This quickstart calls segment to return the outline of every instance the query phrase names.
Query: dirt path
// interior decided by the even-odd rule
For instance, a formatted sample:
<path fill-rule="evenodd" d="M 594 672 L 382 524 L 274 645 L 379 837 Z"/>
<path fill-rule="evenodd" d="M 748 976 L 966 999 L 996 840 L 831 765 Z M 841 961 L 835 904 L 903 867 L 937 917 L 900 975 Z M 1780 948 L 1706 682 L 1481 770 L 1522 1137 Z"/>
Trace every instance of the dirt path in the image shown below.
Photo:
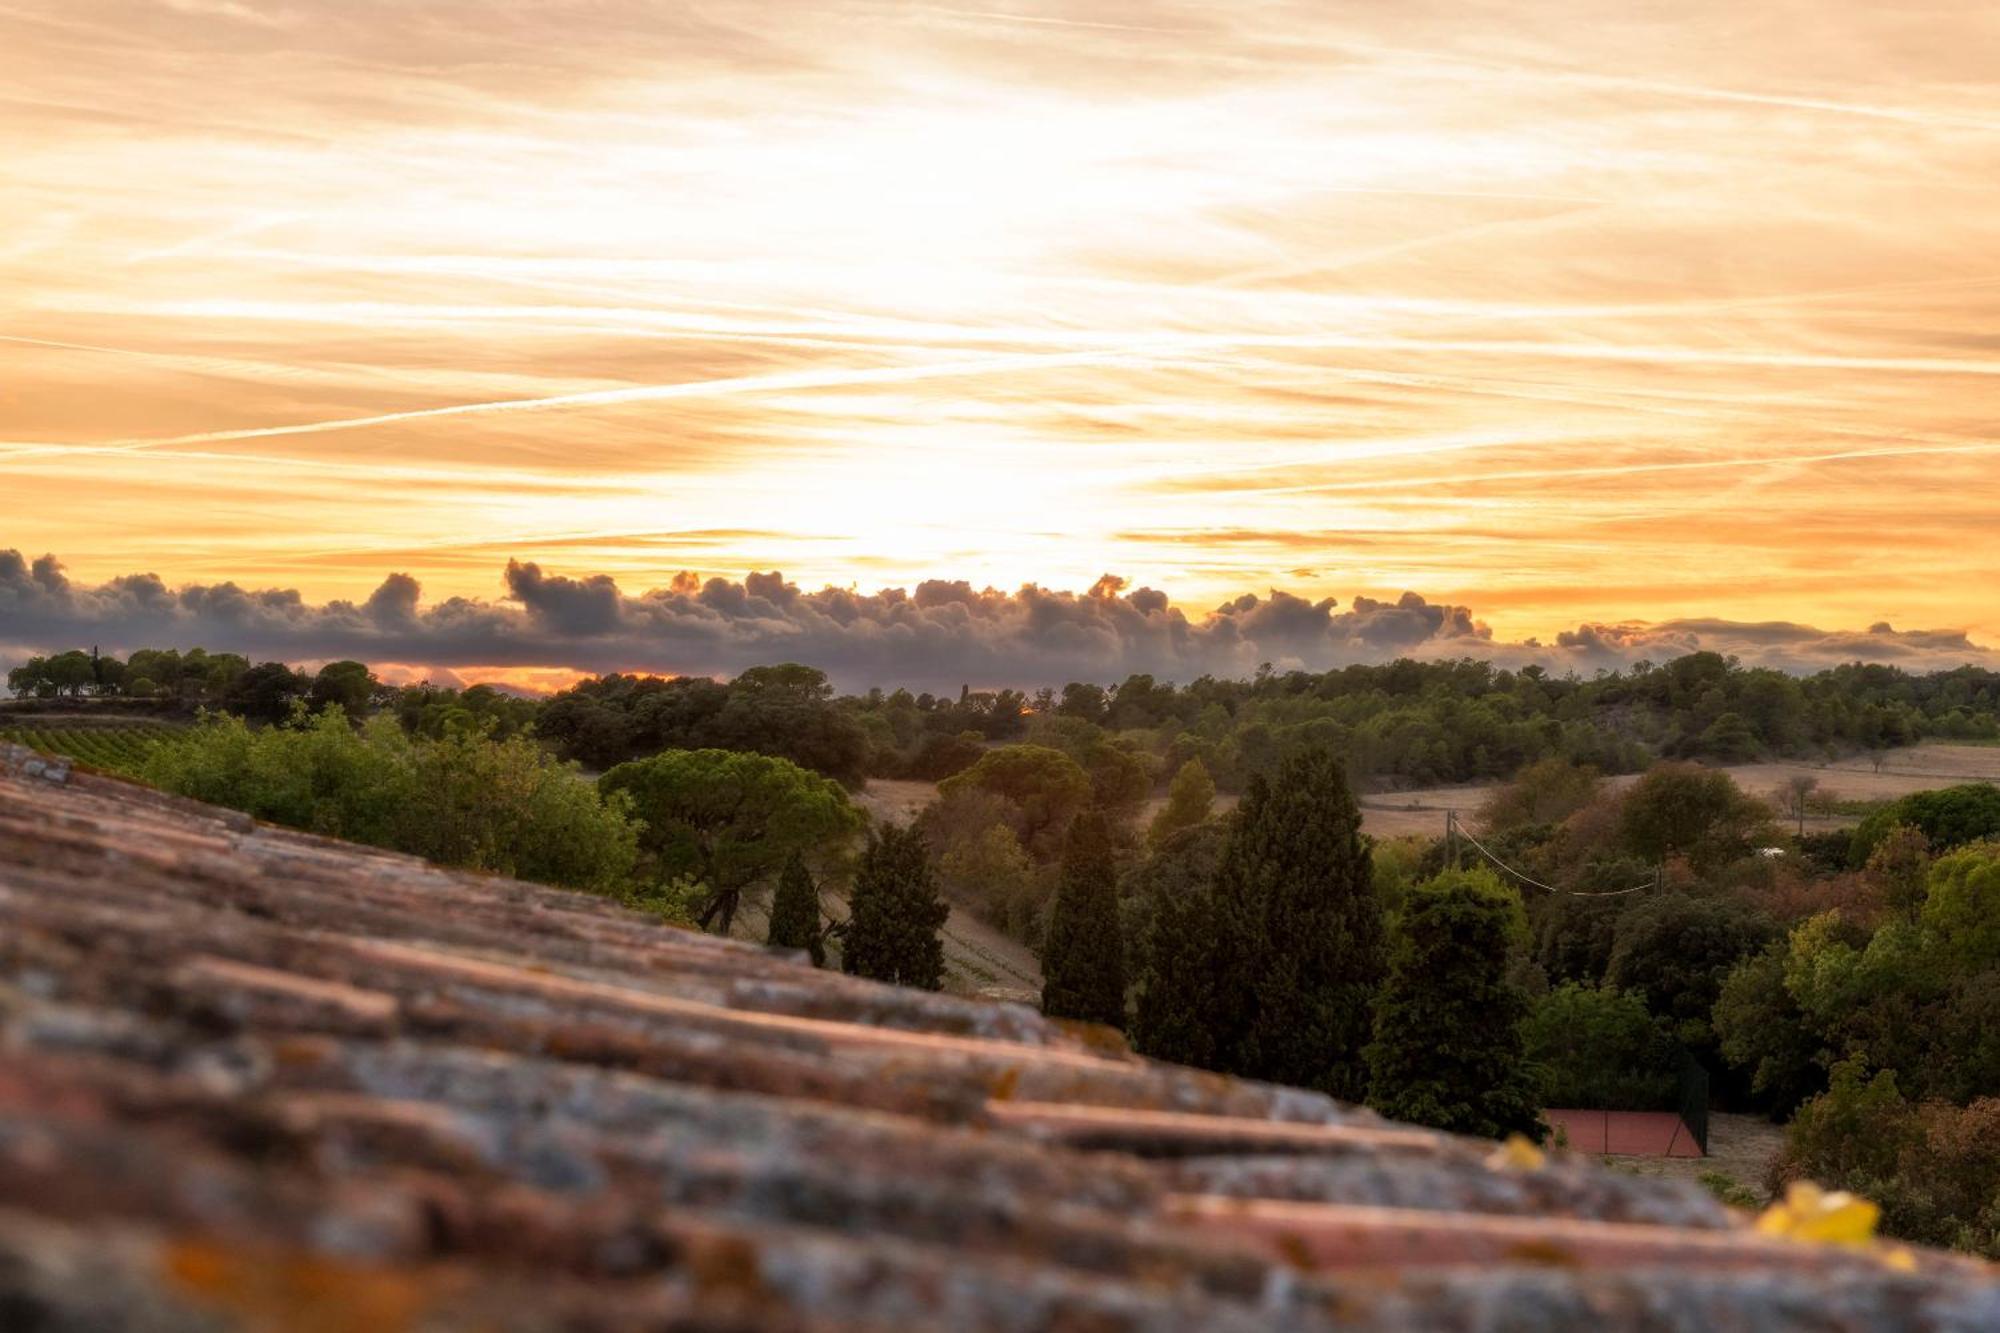
<path fill-rule="evenodd" d="M 946 970 L 946 989 L 952 993 L 1038 1004 L 1043 980 L 1033 952 L 954 903 L 942 932 Z M 745 900 L 731 933 L 734 938 L 761 943 L 768 933 L 770 897 L 767 891 Z M 829 890 L 822 896 L 826 911 L 843 920 L 849 911 L 845 896 Z"/>

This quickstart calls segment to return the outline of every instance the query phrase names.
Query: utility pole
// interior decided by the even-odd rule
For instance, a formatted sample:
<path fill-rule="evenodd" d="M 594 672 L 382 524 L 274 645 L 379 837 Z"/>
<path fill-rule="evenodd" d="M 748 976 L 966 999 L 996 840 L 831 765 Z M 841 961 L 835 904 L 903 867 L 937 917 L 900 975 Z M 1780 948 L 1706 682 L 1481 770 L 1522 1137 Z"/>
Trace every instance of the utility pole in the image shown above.
<path fill-rule="evenodd" d="M 1446 835 L 1448 854 L 1448 864 L 1451 870 L 1455 872 L 1459 869 L 1459 858 L 1457 828 L 1457 817 L 1455 809 L 1447 809 Z"/>

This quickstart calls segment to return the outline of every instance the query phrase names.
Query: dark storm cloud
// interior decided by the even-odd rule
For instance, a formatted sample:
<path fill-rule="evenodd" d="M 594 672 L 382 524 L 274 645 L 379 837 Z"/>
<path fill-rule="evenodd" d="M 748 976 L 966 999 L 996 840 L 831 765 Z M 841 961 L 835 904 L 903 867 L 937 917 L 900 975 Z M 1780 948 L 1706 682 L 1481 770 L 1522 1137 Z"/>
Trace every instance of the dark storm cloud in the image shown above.
<path fill-rule="evenodd" d="M 963 682 L 1031 687 L 1077 679 L 1116 680 L 1133 671 L 1184 681 L 1202 674 L 1246 676 L 1267 661 L 1279 669 L 1315 669 L 1400 656 L 1481 658 L 1584 672 L 1709 648 L 1753 662 L 1804 671 L 1849 660 L 1894 662 L 1917 670 L 1995 659 L 1956 631 L 1899 631 L 1883 623 L 1855 633 L 1784 623 L 1743 624 L 1716 619 L 1584 624 L 1549 643 L 1498 640 L 1466 607 L 1434 603 L 1411 591 L 1394 600 L 1305 598 L 1280 590 L 1240 596 L 1207 611 L 1183 611 L 1165 593 L 1108 576 L 1081 594 L 1027 585 L 1011 593 L 943 579 L 869 593 L 837 588 L 808 591 L 770 571 L 736 581 L 678 576 L 666 587 L 630 595 L 606 575 L 568 576 L 510 560 L 499 600 L 454 598 L 426 606 L 414 577 L 392 574 L 364 601 L 312 604 L 291 589 L 247 589 L 231 582 L 170 588 L 154 575 L 131 575 L 88 588 L 71 582 L 56 559 L 0 550 L 0 658 L 94 643 L 118 652 L 142 646 L 199 646 L 297 662 L 343 657 L 437 667 L 546 668 L 733 674 L 750 665 L 788 660 L 822 666 L 846 689 L 878 684 L 949 690 Z"/>

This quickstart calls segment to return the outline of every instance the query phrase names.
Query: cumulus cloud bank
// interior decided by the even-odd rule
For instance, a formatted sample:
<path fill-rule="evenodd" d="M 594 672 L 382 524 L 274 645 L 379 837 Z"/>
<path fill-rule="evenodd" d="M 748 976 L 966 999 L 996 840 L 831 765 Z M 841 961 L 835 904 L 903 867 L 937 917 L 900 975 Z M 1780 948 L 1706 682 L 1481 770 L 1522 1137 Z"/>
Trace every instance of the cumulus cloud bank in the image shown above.
<path fill-rule="evenodd" d="M 0 549 L 0 660 L 91 643 L 119 652 L 143 646 L 199 646 L 295 662 L 347 657 L 436 668 L 615 670 L 724 675 L 761 663 L 796 660 L 824 668 L 844 689 L 894 684 L 940 691 L 964 683 L 1034 687 L 1079 679 L 1116 680 L 1133 671 L 1184 681 L 1203 674 L 1244 676 L 1261 666 L 1314 669 L 1400 657 L 1470 657 L 1584 672 L 1708 648 L 1794 671 L 1863 659 L 1921 670 L 2000 660 L 1959 631 L 1899 631 L 1883 623 L 1860 632 L 1833 632 L 1786 622 L 1742 623 L 1716 619 L 1582 624 L 1549 642 L 1500 640 L 1466 607 L 1435 603 L 1412 591 L 1392 600 L 1307 598 L 1280 590 L 1239 596 L 1206 611 L 1184 611 L 1163 592 L 1108 575 L 1083 593 L 1027 585 L 1012 593 L 941 578 L 870 593 L 830 587 L 808 592 L 776 572 L 749 574 L 740 582 L 681 574 L 665 587 L 629 594 L 607 575 L 573 577 L 510 560 L 501 599 L 452 598 L 426 605 L 416 578 L 393 573 L 366 600 L 309 604 L 295 589 L 245 589 L 233 582 L 170 587 L 156 575 L 136 573 L 89 588 L 71 581 L 53 555 L 29 561 L 18 551 Z"/>

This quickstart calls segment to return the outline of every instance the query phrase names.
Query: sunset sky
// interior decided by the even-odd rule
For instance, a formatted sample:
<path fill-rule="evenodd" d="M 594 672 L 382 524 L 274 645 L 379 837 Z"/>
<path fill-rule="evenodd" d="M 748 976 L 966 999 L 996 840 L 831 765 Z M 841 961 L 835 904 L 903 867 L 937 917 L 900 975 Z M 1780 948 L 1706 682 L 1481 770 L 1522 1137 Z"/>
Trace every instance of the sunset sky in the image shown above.
<path fill-rule="evenodd" d="M 1598 622 L 1716 620 L 2000 633 L 2000 6 L 1790 0 L 1107 3 L 493 3 L 489 0 L 0 0 L 0 550 L 54 554 L 79 588 L 133 573 L 362 602 L 394 571 L 420 579 L 423 599 L 505 599 L 508 560 L 638 593 L 686 571 L 732 580 L 773 568 L 805 588 L 911 586 L 925 578 L 1083 590 L 1108 570 L 1196 608 L 1267 590 L 1460 604 L 1509 642 Z"/>

